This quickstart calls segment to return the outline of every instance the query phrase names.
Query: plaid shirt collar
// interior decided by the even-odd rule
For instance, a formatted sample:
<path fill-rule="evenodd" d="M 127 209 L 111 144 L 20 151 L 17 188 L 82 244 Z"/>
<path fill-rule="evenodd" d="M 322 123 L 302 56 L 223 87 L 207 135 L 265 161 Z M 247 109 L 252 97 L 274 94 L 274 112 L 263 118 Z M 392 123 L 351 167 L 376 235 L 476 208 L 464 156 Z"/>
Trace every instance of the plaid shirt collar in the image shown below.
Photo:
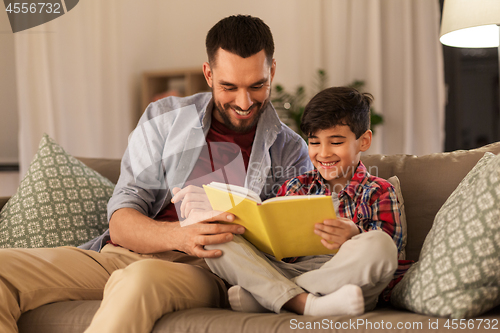
<path fill-rule="evenodd" d="M 344 188 L 340 191 L 338 195 L 340 199 L 343 195 L 348 195 L 353 201 L 357 193 L 355 192 L 358 191 L 363 187 L 359 185 L 363 185 L 366 184 L 369 175 L 366 168 L 361 161 L 360 161 L 352 177 L 348 182 Z M 307 194 L 327 195 L 331 195 L 331 190 L 330 192 L 329 186 L 318 170 L 314 169 L 315 170 L 310 171 L 308 176 L 309 176 L 311 180 L 309 189 Z"/>
<path fill-rule="evenodd" d="M 339 194 L 339 198 L 345 194 L 349 196 L 353 201 L 358 191 L 362 190 L 362 185 L 366 185 L 369 175 L 366 168 L 361 161 L 360 161 L 351 179 L 344 188 Z"/>

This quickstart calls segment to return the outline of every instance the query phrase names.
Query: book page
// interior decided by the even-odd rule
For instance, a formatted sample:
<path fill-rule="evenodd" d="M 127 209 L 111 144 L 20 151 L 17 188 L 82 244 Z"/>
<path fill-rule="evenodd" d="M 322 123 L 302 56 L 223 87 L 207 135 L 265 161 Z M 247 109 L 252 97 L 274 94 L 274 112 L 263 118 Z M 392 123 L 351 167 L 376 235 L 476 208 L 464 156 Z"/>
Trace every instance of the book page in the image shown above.
<path fill-rule="evenodd" d="M 257 193 L 247 188 L 235 185 L 228 184 L 217 182 L 211 182 L 210 184 L 206 185 L 206 186 L 218 189 L 224 191 L 232 193 L 232 194 L 240 196 L 244 198 L 248 198 L 258 203 L 258 204 L 262 203 L 262 201 Z"/>
<path fill-rule="evenodd" d="M 323 197 L 327 196 L 325 195 L 296 195 L 292 196 L 284 196 L 271 198 L 264 201 L 263 204 L 279 201 L 301 200 L 310 200 L 314 198 Z"/>

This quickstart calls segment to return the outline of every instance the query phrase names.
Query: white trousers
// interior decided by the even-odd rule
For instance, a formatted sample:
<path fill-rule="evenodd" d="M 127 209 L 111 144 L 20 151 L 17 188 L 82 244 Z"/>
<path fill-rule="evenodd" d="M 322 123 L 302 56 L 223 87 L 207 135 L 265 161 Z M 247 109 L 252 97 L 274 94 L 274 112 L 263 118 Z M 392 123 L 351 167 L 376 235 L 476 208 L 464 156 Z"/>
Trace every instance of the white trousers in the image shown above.
<path fill-rule="evenodd" d="M 206 249 L 219 249 L 223 251 L 223 255 L 216 259 L 204 259 L 212 271 L 232 285 L 239 285 L 251 293 L 260 304 L 269 310 L 279 313 L 283 305 L 292 298 L 303 292 L 308 292 L 319 296 L 333 293 L 346 284 L 353 284 L 361 287 L 365 302 L 365 311 L 372 310 L 376 305 L 379 295 L 392 279 L 398 264 L 398 258 L 397 248 L 390 236 L 383 231 L 375 230 L 357 235 L 343 244 L 335 255 L 330 255 L 302 257 L 296 263 L 285 263 L 265 254 L 258 250 L 241 236 L 235 236 L 233 241 L 229 243 L 207 246 Z"/>

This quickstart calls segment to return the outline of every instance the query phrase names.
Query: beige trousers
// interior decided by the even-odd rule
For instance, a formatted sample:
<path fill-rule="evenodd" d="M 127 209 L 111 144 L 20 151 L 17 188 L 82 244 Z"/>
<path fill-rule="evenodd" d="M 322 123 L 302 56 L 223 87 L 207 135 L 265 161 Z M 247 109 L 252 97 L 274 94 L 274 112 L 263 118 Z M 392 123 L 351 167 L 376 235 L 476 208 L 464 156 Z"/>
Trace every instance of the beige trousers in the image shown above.
<path fill-rule="evenodd" d="M 210 272 L 203 259 L 190 256 L 180 252 L 173 251 L 152 255 L 137 254 L 126 249 L 107 244 L 100 253 L 71 247 L 64 247 L 49 249 L 0 249 L 0 332 L 5 333 L 18 332 L 17 321 L 22 313 L 48 303 L 73 300 L 102 300 L 101 305 L 86 332 L 122 333 L 127 332 L 151 332 L 155 322 L 164 314 L 174 311 L 198 307 L 227 307 L 226 287 L 223 281 Z"/>

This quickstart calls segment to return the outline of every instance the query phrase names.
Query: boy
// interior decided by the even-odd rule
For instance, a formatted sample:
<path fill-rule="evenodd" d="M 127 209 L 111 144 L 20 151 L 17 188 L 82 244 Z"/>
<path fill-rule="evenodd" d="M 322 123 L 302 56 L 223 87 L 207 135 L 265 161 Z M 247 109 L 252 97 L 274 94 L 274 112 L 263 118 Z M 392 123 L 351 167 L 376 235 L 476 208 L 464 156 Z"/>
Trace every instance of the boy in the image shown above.
<path fill-rule="evenodd" d="M 316 224 L 314 232 L 322 237 L 321 243 L 328 249 L 339 249 L 338 254 L 284 259 L 280 261 L 259 251 L 240 236 L 235 236 L 233 242 L 205 247 L 221 249 L 224 254 L 218 259 L 205 259 L 211 270 L 234 286 L 229 291 L 229 300 L 233 310 L 252 312 L 271 310 L 278 313 L 283 309 L 306 315 L 358 315 L 375 307 L 379 295 L 392 279 L 398 263 L 398 254 L 402 249 L 402 231 L 397 199 L 394 188 L 386 180 L 368 174 L 359 156 L 371 146 L 372 133 L 370 129 L 370 107 L 373 97 L 369 94 L 362 94 L 353 88 L 340 87 L 325 89 L 316 95 L 306 106 L 300 129 L 308 136 L 309 156 L 315 169 L 300 176 L 289 180 L 279 189 L 278 196 L 286 195 L 331 194 L 339 217 L 334 220 L 326 220 Z"/>

